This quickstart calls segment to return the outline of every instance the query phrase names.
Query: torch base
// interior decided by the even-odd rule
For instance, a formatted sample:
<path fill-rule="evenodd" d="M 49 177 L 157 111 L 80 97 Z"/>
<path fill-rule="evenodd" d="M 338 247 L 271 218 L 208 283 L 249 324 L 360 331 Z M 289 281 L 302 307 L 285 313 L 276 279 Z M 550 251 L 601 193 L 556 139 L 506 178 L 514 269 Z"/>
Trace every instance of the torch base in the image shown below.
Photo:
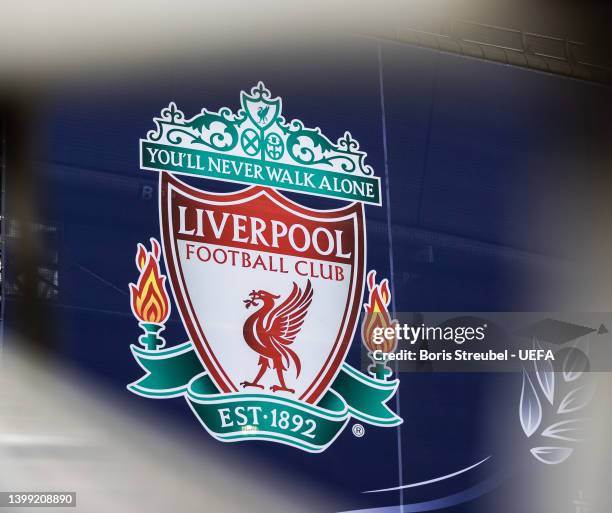
<path fill-rule="evenodd" d="M 385 381 L 392 375 L 393 371 L 387 367 L 385 363 L 377 362 L 372 365 L 368 366 L 368 372 L 375 378 L 379 380 Z"/>
<path fill-rule="evenodd" d="M 166 327 L 162 324 L 141 322 L 139 325 L 145 333 L 139 337 L 138 342 L 148 350 L 150 351 L 154 351 L 161 348 L 165 345 L 165 339 L 158 334 Z"/>

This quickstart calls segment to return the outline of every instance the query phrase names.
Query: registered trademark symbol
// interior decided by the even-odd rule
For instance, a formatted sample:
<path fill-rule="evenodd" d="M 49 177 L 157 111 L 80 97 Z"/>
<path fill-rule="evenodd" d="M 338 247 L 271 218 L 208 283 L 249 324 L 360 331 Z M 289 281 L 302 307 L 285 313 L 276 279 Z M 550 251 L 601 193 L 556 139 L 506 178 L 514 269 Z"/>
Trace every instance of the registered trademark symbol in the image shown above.
<path fill-rule="evenodd" d="M 358 423 L 357 423 L 352 426 L 352 432 L 354 436 L 360 438 L 364 436 L 365 434 L 365 429 L 363 425 Z"/>

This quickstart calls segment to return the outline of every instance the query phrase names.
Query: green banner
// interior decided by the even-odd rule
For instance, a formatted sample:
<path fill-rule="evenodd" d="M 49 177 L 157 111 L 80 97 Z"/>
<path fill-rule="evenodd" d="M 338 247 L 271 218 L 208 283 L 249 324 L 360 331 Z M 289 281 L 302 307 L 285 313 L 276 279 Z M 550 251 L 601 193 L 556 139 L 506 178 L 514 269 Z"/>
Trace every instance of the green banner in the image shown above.
<path fill-rule="evenodd" d="M 345 200 L 350 200 L 377 205 L 381 205 L 380 190 L 380 178 L 329 171 L 302 166 L 262 160 L 257 158 L 236 156 L 228 154 L 222 154 L 195 148 L 187 148 L 141 140 L 141 169 L 163 171 L 199 176 L 214 179 L 267 186 L 279 189 L 335 198 Z"/>
<path fill-rule="evenodd" d="M 223 393 L 219 391 L 202 365 L 191 342 L 187 342 L 165 350 L 146 350 L 132 344 L 132 353 L 139 364 L 147 374 L 127 387 L 131 392 L 150 398 L 167 398 L 183 396 L 194 413 L 208 432 L 218 440 L 229 442 L 244 440 L 269 440 L 287 444 L 311 452 L 321 452 L 330 445 L 342 430 L 350 418 L 354 417 L 370 424 L 382 426 L 397 426 L 403 421 L 385 403 L 394 395 L 399 382 L 378 380 L 367 376 L 345 363 L 330 387 L 317 404 L 313 405 L 287 398 L 255 393 Z"/>

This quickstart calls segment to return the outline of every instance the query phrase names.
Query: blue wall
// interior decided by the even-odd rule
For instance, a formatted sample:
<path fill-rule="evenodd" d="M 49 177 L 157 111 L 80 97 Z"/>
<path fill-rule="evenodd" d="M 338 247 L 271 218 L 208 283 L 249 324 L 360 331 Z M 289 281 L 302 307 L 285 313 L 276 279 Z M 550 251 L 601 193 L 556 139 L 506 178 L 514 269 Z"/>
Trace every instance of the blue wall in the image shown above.
<path fill-rule="evenodd" d="M 130 313 L 127 284 L 134 279 L 133 259 L 136 243 L 158 234 L 155 174 L 138 170 L 138 139 L 152 127 L 152 117 L 172 99 L 186 112 L 237 106 L 238 93 L 261 80 L 284 101 L 285 116 L 303 119 L 306 126 L 319 126 L 332 140 L 348 129 L 359 140 L 391 200 L 381 208 L 368 206 L 368 267 L 389 276 L 392 261 L 396 311 L 467 311 L 550 310 L 556 305 L 545 291 L 570 279 L 554 263 L 564 257 L 565 239 L 559 238 L 557 226 L 565 224 L 579 230 L 585 221 L 572 200 L 573 185 L 583 171 L 574 160 L 557 157 L 568 149 L 586 163 L 593 134 L 612 117 L 597 98 L 610 96 L 594 85 L 545 74 L 399 44 L 360 39 L 297 49 L 290 47 L 245 50 L 243 56 L 220 63 L 203 63 L 196 69 L 183 64 L 64 91 L 48 103 L 37 133 L 42 219 L 60 227 L 60 294 L 53 308 L 56 337 L 62 357 L 104 379 L 122 403 L 144 402 L 124 389 L 140 373 L 128 350 L 139 330 Z M 322 455 L 306 455 L 285 447 L 258 443 L 229 445 L 223 449 L 241 457 L 270 459 L 297 479 L 308 479 L 341 495 L 344 509 L 400 503 L 399 492 L 363 495 L 364 490 L 395 486 L 401 478 L 405 482 L 424 480 L 465 467 L 487 455 L 483 446 L 483 399 L 494 389 L 502 389 L 514 376 L 411 374 L 402 376 L 399 407 L 406 423 L 400 428 L 402 465 L 398 461 L 398 430 L 369 428 L 366 437 L 357 439 L 348 430 Z M 180 400 L 151 405 L 196 431 L 200 429 Z M 446 494 L 442 487 L 423 494 L 409 489 L 403 496 L 406 503 Z M 181 323 L 175 311 L 167 329 L 168 338 L 183 339 Z M 198 186 L 230 190 L 233 185 L 195 181 Z M 359 366 L 360 346 L 355 343 L 348 360 Z M 202 432 L 202 454 L 213 441 Z M 453 511 L 476 511 L 476 505 L 456 507 Z M 10 330 L 10 304 L 6 322 Z M 550 233 L 549 239 L 533 234 Z"/>

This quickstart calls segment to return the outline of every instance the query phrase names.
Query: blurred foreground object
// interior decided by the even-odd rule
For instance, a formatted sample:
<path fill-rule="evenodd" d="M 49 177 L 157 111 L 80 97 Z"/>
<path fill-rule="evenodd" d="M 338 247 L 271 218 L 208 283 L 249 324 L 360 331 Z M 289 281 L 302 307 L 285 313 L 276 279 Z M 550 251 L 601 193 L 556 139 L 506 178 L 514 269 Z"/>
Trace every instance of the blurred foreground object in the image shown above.
<path fill-rule="evenodd" d="M 361 34 L 552 73 L 556 73 L 610 84 L 612 65 L 609 56 L 610 39 L 606 22 L 609 13 L 604 2 L 518 2 L 514 0 L 483 1 L 431 0 L 360 2 L 358 7 L 347 0 L 311 0 L 307 2 L 280 2 L 273 0 L 261 0 L 255 8 L 246 1 L 218 2 L 156 0 L 148 2 L 123 2 L 112 0 L 84 4 L 73 0 L 59 0 L 54 2 L 0 1 L 0 86 L 10 84 L 19 88 L 40 89 L 56 83 L 102 75 L 110 70 L 121 73 L 154 69 L 158 63 L 190 58 L 198 60 L 227 57 L 228 52 L 241 50 L 254 43 L 275 45 L 285 37 L 301 39 L 306 42 L 343 33 Z"/>
<path fill-rule="evenodd" d="M 225 454 L 222 460 L 214 448 L 205 447 L 160 419 L 151 420 L 142 412 L 123 413 L 102 398 L 100 389 L 52 366 L 42 367 L 29 359 L 4 352 L 1 379 L 0 415 L 0 491 L 43 491 L 68 490 L 77 492 L 77 508 L 58 511 L 111 512 L 235 512 L 242 511 L 272 513 L 330 511 L 334 509 L 306 490 L 303 482 L 293 483 L 275 473 L 266 462 L 257 463 L 257 467 L 249 466 L 249 460 L 234 461 Z M 36 509 L 31 511 L 54 511 L 54 508 Z"/>

